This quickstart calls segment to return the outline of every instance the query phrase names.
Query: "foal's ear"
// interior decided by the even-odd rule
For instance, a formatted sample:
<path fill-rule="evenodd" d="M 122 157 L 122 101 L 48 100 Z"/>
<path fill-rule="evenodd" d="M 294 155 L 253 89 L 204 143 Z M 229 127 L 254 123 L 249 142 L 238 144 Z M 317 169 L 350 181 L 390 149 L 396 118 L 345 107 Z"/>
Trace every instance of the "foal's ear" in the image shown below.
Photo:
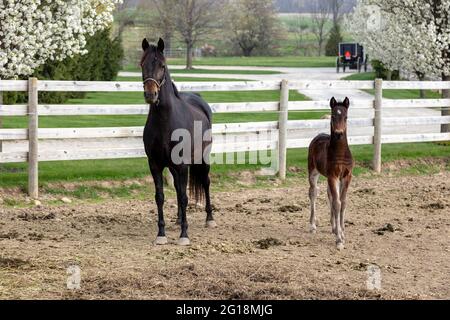
<path fill-rule="evenodd" d="M 161 37 L 158 42 L 158 51 L 162 53 L 164 52 L 165 44 L 163 39 Z"/>
<path fill-rule="evenodd" d="M 330 105 L 331 109 L 334 109 L 336 107 L 337 103 L 336 99 L 333 97 L 330 101 Z"/>
<path fill-rule="evenodd" d="M 347 96 L 343 102 L 344 107 L 347 109 L 348 109 L 350 105 L 350 101 L 348 97 Z"/>
<path fill-rule="evenodd" d="M 146 38 L 144 38 L 142 42 L 142 47 L 143 51 L 146 51 L 150 46 L 150 45 Z"/>

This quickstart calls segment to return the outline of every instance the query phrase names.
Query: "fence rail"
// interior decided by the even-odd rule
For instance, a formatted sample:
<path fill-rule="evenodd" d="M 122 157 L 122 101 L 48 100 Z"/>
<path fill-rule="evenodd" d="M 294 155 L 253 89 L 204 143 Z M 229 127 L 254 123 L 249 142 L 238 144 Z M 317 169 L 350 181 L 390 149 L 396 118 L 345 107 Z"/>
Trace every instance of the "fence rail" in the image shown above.
<path fill-rule="evenodd" d="M 371 112 L 363 117 L 349 118 L 348 123 L 350 129 L 371 128 L 371 132 L 349 137 L 349 144 L 353 145 L 374 144 L 374 168 L 378 173 L 381 169 L 381 145 L 388 143 L 436 141 L 450 140 L 450 133 L 419 133 L 383 134 L 383 128 L 391 126 L 412 126 L 437 125 L 450 123 L 450 116 L 386 117 L 382 115 L 389 110 L 450 107 L 450 99 L 410 99 L 394 100 L 382 99 L 383 89 L 450 89 L 450 82 L 429 81 L 419 82 L 395 81 L 377 81 L 302 81 L 226 82 L 176 83 L 180 91 L 236 91 L 281 90 L 281 101 L 262 102 L 216 103 L 210 104 L 214 113 L 265 112 L 278 112 L 279 116 L 278 121 L 213 124 L 213 153 L 225 153 L 267 150 L 274 150 L 278 152 L 279 176 L 284 179 L 286 174 L 286 150 L 290 148 L 305 148 L 319 131 L 329 131 L 330 120 L 302 120 L 288 121 L 288 112 L 319 111 L 329 110 L 329 101 L 289 101 L 289 90 L 326 90 L 375 89 L 374 100 L 352 100 L 351 110 Z M 38 103 L 38 91 L 59 92 L 143 92 L 142 83 L 136 82 L 39 81 L 33 78 L 29 80 L 8 81 L 0 80 L 0 91 L 17 91 L 28 92 L 29 100 L 27 105 L 0 105 L 0 117 L 13 116 L 28 116 L 28 128 L 0 129 L 0 141 L 3 145 L 3 149 L 0 153 L 0 163 L 29 162 L 29 195 L 34 198 L 38 198 L 38 162 L 43 161 L 132 158 L 145 156 L 142 141 L 143 127 L 71 128 L 38 128 L 38 116 L 148 115 L 149 105 L 51 105 Z"/>

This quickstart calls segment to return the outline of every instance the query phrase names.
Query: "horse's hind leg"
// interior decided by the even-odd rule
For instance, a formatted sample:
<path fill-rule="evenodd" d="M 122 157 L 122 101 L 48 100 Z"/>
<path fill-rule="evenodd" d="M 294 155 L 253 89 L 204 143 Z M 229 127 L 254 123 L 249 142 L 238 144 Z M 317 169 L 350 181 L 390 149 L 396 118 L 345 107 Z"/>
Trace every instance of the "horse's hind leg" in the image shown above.
<path fill-rule="evenodd" d="M 206 221 L 206 227 L 210 228 L 214 228 L 218 226 L 217 225 L 214 219 L 212 211 L 212 208 L 210 196 L 210 179 L 209 175 L 210 169 L 210 165 L 205 164 L 204 166 L 203 164 L 203 169 L 202 174 L 203 172 L 202 183 L 204 189 L 206 206 L 205 204 L 205 210 L 207 214 Z"/>
<path fill-rule="evenodd" d="M 185 246 L 191 244 L 187 233 L 188 227 L 187 216 L 186 211 L 188 203 L 187 191 L 188 177 L 188 166 L 181 166 L 179 167 L 170 169 L 172 174 L 174 177 L 175 186 L 177 194 L 178 209 L 180 216 L 181 233 L 180 238 L 178 242 L 179 245 Z"/>
<path fill-rule="evenodd" d="M 150 168 L 154 182 L 155 186 L 155 200 L 157 205 L 158 211 L 158 235 L 155 241 L 155 245 L 164 245 L 168 242 L 166 237 L 165 230 L 165 225 L 163 209 L 164 202 L 163 181 L 163 170 L 157 166 L 150 164 Z"/>
<path fill-rule="evenodd" d="M 316 201 L 318 193 L 318 189 L 317 185 L 320 173 L 318 171 L 314 169 L 309 174 L 309 182 L 310 186 L 309 193 L 311 211 L 310 222 L 310 231 L 311 233 L 315 233 L 317 229 L 316 224 Z"/>

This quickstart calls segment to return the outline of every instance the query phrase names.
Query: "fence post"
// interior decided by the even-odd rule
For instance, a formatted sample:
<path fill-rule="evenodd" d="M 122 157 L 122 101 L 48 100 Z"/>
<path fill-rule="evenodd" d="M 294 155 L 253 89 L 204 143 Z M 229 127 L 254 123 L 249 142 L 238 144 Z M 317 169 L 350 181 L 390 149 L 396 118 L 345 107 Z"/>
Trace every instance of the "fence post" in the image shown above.
<path fill-rule="evenodd" d="M 280 105 L 279 110 L 279 135 L 278 152 L 279 160 L 278 158 L 279 170 L 279 176 L 281 180 L 286 180 L 286 167 L 287 145 L 287 134 L 288 116 L 289 94 L 289 84 L 287 80 L 282 80 L 281 85 Z"/>
<path fill-rule="evenodd" d="M 28 161 L 28 190 L 29 196 L 33 199 L 37 199 L 39 195 L 38 192 L 38 78 L 30 78 L 28 81 L 28 137 L 29 144 Z"/>
<path fill-rule="evenodd" d="M 383 90 L 382 86 L 383 86 L 383 79 L 375 79 L 375 89 L 374 112 L 374 136 L 373 140 L 374 148 L 373 169 L 378 173 L 381 173 L 381 154 L 382 144 L 381 140 L 382 136 L 382 108 Z"/>

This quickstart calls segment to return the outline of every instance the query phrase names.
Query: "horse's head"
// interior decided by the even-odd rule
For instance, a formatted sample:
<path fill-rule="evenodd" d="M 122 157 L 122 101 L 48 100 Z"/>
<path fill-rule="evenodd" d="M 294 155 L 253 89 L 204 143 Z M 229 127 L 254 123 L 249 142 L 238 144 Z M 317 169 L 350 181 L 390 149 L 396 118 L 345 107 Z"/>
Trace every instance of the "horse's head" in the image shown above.
<path fill-rule="evenodd" d="M 157 104 L 159 100 L 159 96 L 161 88 L 166 83 L 166 60 L 164 56 L 164 41 L 160 38 L 157 46 L 150 45 L 146 38 L 142 41 L 143 55 L 141 61 L 142 74 L 144 86 L 144 93 L 145 101 L 150 104 Z"/>
<path fill-rule="evenodd" d="M 347 119 L 348 111 L 350 104 L 349 98 L 345 98 L 344 102 L 337 102 L 335 98 L 333 97 L 330 102 L 330 106 L 332 110 L 331 119 L 331 131 L 337 138 L 341 139 L 347 131 Z"/>

